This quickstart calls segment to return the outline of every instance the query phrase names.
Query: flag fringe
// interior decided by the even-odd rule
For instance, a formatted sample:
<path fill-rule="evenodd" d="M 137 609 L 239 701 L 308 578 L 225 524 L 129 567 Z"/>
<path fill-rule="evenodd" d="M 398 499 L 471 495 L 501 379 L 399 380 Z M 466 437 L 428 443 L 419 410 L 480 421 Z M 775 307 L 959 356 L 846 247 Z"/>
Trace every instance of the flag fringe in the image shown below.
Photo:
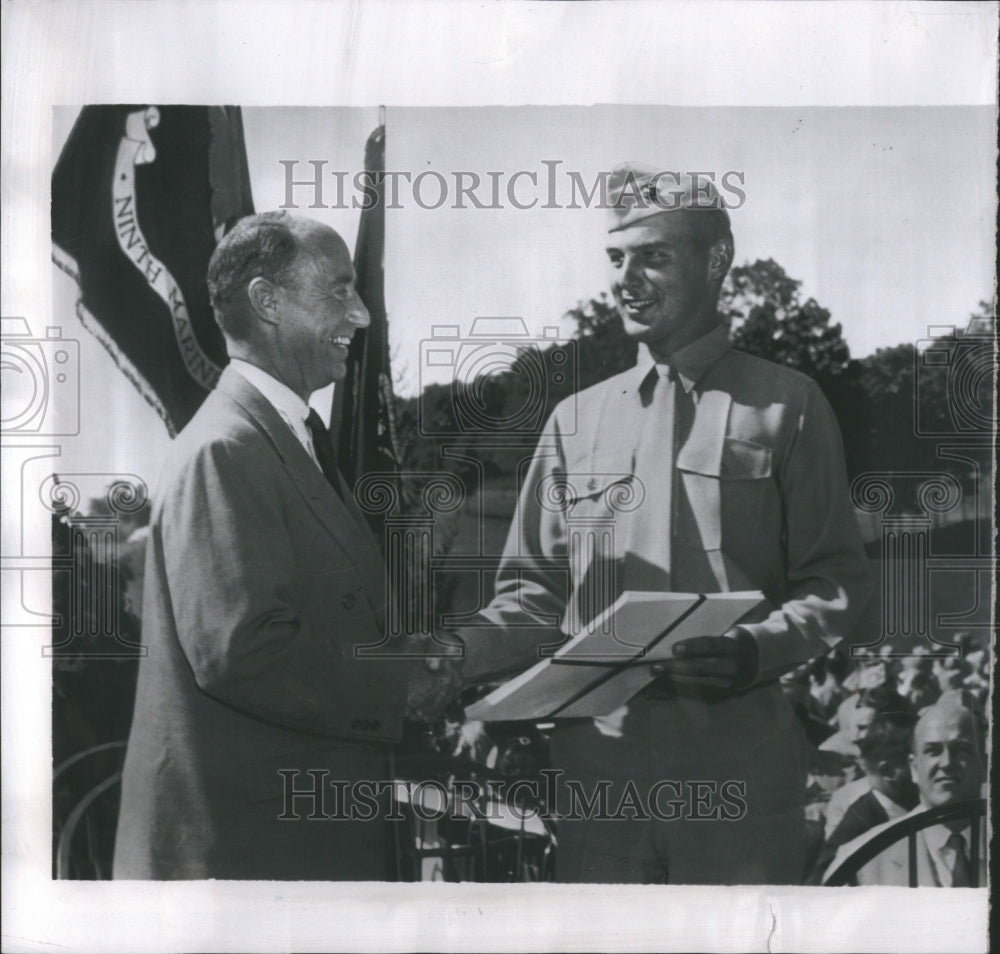
<path fill-rule="evenodd" d="M 163 422 L 171 439 L 176 438 L 177 432 L 165 408 L 146 379 L 119 348 L 104 327 L 86 307 L 83 302 L 79 270 L 76 261 L 58 246 L 53 245 L 52 258 L 53 263 L 74 281 L 80 294 L 76 303 L 76 314 L 84 328 L 97 339 L 109 355 L 116 366 L 132 384 L 143 398 L 156 412 Z"/>

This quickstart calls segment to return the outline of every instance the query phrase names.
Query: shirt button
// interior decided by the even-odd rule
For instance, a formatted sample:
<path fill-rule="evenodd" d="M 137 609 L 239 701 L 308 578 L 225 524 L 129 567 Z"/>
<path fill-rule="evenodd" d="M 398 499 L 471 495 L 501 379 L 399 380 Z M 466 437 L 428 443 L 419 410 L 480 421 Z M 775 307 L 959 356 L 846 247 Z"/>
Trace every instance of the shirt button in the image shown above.
<path fill-rule="evenodd" d="M 350 610 L 355 606 L 356 598 L 354 594 L 347 594 L 340 599 L 341 606 L 346 610 Z"/>

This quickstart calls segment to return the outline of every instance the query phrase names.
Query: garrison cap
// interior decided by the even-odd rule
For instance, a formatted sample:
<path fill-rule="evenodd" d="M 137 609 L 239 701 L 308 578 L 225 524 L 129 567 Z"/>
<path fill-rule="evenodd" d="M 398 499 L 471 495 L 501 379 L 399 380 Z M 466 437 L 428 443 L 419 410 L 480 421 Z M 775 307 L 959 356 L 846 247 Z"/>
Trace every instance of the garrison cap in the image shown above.
<path fill-rule="evenodd" d="M 713 211 L 724 220 L 726 232 L 729 227 L 729 218 L 724 201 L 707 173 L 689 173 L 659 169 L 650 165 L 636 162 L 624 162 L 611 172 L 608 182 L 608 200 L 610 212 L 609 232 L 625 229 L 642 220 L 662 213 L 684 209 L 699 211 Z"/>

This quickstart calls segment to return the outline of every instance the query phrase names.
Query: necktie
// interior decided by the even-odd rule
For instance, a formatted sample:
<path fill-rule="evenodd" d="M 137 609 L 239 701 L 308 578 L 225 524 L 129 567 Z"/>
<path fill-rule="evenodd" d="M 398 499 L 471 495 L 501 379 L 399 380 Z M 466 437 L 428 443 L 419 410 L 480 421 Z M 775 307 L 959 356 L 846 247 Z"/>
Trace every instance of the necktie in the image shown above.
<path fill-rule="evenodd" d="M 312 436 L 314 450 L 322 472 L 338 495 L 343 499 L 339 472 L 336 466 L 335 457 L 330 433 L 315 409 L 310 409 L 306 422 Z"/>
<path fill-rule="evenodd" d="M 961 833 L 953 832 L 948 839 L 945 846 L 954 851 L 954 863 L 952 869 L 952 887 L 970 887 L 972 882 L 970 865 L 965 850 L 965 839 Z"/>
<path fill-rule="evenodd" d="M 675 403 L 674 416 L 674 460 L 679 449 L 684 446 L 690 435 L 695 415 L 695 402 L 691 392 L 686 389 L 676 369 L 671 368 L 669 374 L 674 386 L 674 399 Z"/>
<path fill-rule="evenodd" d="M 633 515 L 625 566 L 625 588 L 638 590 L 667 591 L 671 589 L 671 545 L 677 489 L 675 467 L 677 451 L 689 433 L 693 414 L 693 404 L 675 370 L 655 366 L 643 382 L 640 392 L 649 402 L 642 412 L 646 419 L 636 453 L 635 474 L 645 494 L 644 502 Z"/>

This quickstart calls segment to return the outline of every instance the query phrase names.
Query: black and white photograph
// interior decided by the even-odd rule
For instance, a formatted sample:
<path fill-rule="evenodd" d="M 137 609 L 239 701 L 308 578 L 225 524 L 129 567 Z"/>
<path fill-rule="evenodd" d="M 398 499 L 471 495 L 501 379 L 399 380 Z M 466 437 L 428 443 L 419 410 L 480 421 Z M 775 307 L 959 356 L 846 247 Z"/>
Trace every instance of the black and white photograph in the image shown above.
<path fill-rule="evenodd" d="M 4 949 L 15 950 L 758 950 L 985 951 L 992 826 L 988 800 L 995 620 L 997 8 L 994 4 L 749 3 L 298 3 L 112 4 L 99 1 L 4 8 L 3 463 Z M 71 47 L 89 37 L 104 66 Z"/>

